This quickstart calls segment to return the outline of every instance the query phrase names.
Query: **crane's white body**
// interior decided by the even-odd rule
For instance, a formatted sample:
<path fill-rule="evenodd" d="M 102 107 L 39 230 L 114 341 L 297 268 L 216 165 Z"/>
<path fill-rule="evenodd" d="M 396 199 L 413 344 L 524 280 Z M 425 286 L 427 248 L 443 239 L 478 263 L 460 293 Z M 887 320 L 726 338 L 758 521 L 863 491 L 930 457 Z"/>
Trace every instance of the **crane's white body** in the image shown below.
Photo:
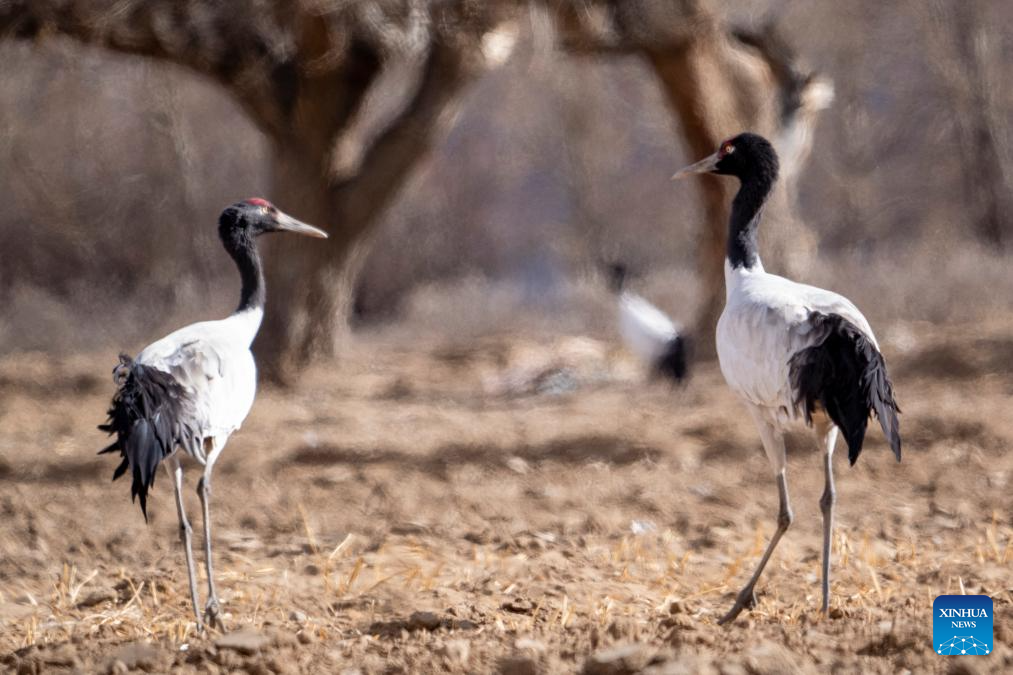
<path fill-rule="evenodd" d="M 646 363 L 651 364 L 662 358 L 669 343 L 679 335 L 679 328 L 663 313 L 639 295 L 626 291 L 621 291 L 619 299 L 619 327 L 621 336 L 629 349 Z"/>
<path fill-rule="evenodd" d="M 815 344 L 819 338 L 811 319 L 812 312 L 840 315 L 856 327 L 879 349 L 867 320 L 852 302 L 838 294 L 766 273 L 758 257 L 754 265 L 734 267 L 725 259 L 726 305 L 718 321 L 716 339 L 720 368 L 729 386 L 745 404 L 756 424 L 768 459 L 778 484 L 780 507 L 777 529 L 751 579 L 738 595 L 733 607 L 719 623 L 735 620 L 742 608 L 756 606 L 754 587 L 778 541 L 791 524 L 793 518 L 787 491 L 784 431 L 802 420 L 790 376 L 790 361 L 796 353 Z M 830 544 L 835 496 L 832 469 L 832 457 L 839 430 L 825 413 L 821 411 L 811 420 L 823 454 L 826 485 L 820 503 L 823 514 L 823 612 L 829 609 Z"/>
<path fill-rule="evenodd" d="M 211 440 L 220 448 L 232 433 L 239 429 L 252 407 L 256 391 L 256 367 L 250 347 L 263 318 L 263 308 L 255 307 L 234 314 L 225 319 L 195 323 L 180 329 L 153 343 L 140 352 L 136 359 L 138 363 L 169 373 L 192 397 L 196 419 L 192 421 L 202 438 Z M 205 464 L 208 456 L 197 456 L 197 460 Z"/>
<path fill-rule="evenodd" d="M 852 302 L 841 295 L 765 272 L 760 262 L 750 268 L 733 268 L 725 261 L 726 305 L 717 324 L 716 339 L 720 368 L 729 386 L 745 403 L 756 420 L 782 431 L 801 418 L 795 408 L 794 395 L 789 376 L 789 360 L 799 351 L 814 344 L 813 326 L 809 318 L 812 311 L 840 315 L 855 325 L 876 345 L 875 338 L 866 319 Z M 782 455 L 777 461 L 771 457 L 775 474 L 785 467 Z"/>

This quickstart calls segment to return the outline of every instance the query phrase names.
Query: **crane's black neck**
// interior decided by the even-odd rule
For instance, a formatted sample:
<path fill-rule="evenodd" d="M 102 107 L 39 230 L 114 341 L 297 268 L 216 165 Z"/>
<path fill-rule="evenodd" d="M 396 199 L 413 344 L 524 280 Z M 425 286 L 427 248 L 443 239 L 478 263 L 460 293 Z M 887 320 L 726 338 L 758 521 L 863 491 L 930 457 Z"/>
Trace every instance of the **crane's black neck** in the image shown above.
<path fill-rule="evenodd" d="M 741 177 L 741 186 L 733 201 L 730 216 L 727 247 L 727 259 L 733 269 L 740 268 L 751 269 L 759 263 L 757 232 L 763 206 L 773 186 L 773 178 L 763 173 Z"/>
<path fill-rule="evenodd" d="M 265 283 L 261 260 L 255 239 L 250 231 L 245 228 L 234 228 L 222 232 L 222 241 L 227 251 L 236 263 L 240 273 L 242 285 L 240 302 L 236 311 L 240 312 L 252 309 L 263 308 L 266 298 Z"/>

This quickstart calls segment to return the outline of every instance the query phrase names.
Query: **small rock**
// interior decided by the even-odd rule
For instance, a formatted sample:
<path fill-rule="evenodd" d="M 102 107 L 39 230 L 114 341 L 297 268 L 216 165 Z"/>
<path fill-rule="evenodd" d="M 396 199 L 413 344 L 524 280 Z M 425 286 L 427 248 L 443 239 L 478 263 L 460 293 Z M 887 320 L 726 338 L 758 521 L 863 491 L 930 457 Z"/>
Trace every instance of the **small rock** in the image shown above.
<path fill-rule="evenodd" d="M 218 648 L 224 650 L 232 650 L 245 655 L 250 655 L 254 654 L 271 643 L 270 639 L 262 634 L 251 629 L 241 629 L 218 638 L 214 643 Z"/>
<path fill-rule="evenodd" d="M 527 474 L 530 470 L 530 465 L 523 458 L 516 456 L 511 456 L 506 462 L 508 468 L 518 474 L 523 475 Z"/>
<path fill-rule="evenodd" d="M 111 670 L 117 663 L 121 663 L 129 670 L 139 669 L 149 672 L 159 669 L 161 652 L 157 647 L 145 642 L 131 642 L 117 649 L 112 656 L 113 661 L 110 665 Z"/>
<path fill-rule="evenodd" d="M 219 666 L 227 673 L 237 670 L 243 666 L 244 660 L 243 655 L 230 649 L 223 649 L 212 655 L 212 661 Z"/>
<path fill-rule="evenodd" d="M 497 675 L 538 675 L 539 671 L 538 665 L 531 657 L 520 655 L 512 655 L 501 658 L 497 665 Z"/>
<path fill-rule="evenodd" d="M 686 612 L 687 608 L 684 601 L 672 597 L 667 603 L 668 605 L 668 613 L 671 615 L 682 614 Z"/>
<path fill-rule="evenodd" d="M 44 663 L 48 665 L 64 667 L 75 667 L 79 662 L 76 648 L 71 644 L 62 644 L 54 646 L 51 650 L 42 654 Z"/>
<path fill-rule="evenodd" d="M 276 675 L 294 675 L 299 672 L 297 666 L 289 659 L 275 656 L 268 660 L 267 663 L 268 668 Z"/>
<path fill-rule="evenodd" d="M 414 630 L 422 629 L 432 631 L 436 630 L 441 626 L 442 622 L 438 615 L 429 611 L 416 611 L 410 615 L 408 622 L 409 629 Z"/>
<path fill-rule="evenodd" d="M 798 664 L 794 662 L 789 651 L 781 645 L 769 640 L 765 640 L 748 649 L 745 655 L 745 665 L 750 672 L 759 675 L 763 675 L 798 671 Z"/>
<path fill-rule="evenodd" d="M 77 603 L 77 608 L 86 608 L 95 606 L 107 602 L 113 602 L 118 598 L 117 594 L 113 589 L 105 588 L 100 589 L 95 589 Z"/>
<path fill-rule="evenodd" d="M 308 563 L 303 569 L 303 573 L 308 576 L 316 576 L 321 574 L 321 568 L 317 565 L 313 563 Z"/>
<path fill-rule="evenodd" d="M 275 648 L 283 650 L 287 648 L 297 648 L 301 643 L 298 637 L 297 633 L 293 633 L 285 630 L 277 630 L 266 634 L 272 641 Z"/>
<path fill-rule="evenodd" d="M 644 669 L 652 659 L 653 653 L 646 645 L 638 644 L 626 644 L 597 652 L 588 658 L 582 671 L 583 675 L 632 675 Z"/>
<path fill-rule="evenodd" d="M 696 644 L 705 645 L 713 645 L 717 640 L 714 634 L 709 632 L 700 632 L 696 633 L 694 638 L 693 638 Z"/>
<path fill-rule="evenodd" d="M 517 597 L 500 605 L 502 609 L 513 613 L 524 614 L 531 614 L 534 610 L 534 604 L 529 600 Z"/>
<path fill-rule="evenodd" d="M 297 638 L 299 643 L 305 645 L 312 644 L 315 640 L 315 636 L 309 631 L 304 630 L 297 633 Z"/>
<path fill-rule="evenodd" d="M 289 620 L 302 624 L 307 622 L 308 618 L 306 614 L 297 610 L 293 610 L 289 616 Z"/>
<path fill-rule="evenodd" d="M 466 666 L 470 656 L 470 641 L 460 640 L 451 640 L 442 645 L 437 651 L 451 662 L 462 666 Z"/>
<path fill-rule="evenodd" d="M 691 631 L 696 628 L 696 624 L 692 618 L 686 614 L 674 614 L 664 619 L 662 623 L 665 627 L 676 628 L 682 631 Z"/>
<path fill-rule="evenodd" d="M 625 618 L 619 617 L 612 621 L 606 629 L 607 634 L 617 641 L 636 641 L 638 637 L 638 631 L 636 622 Z"/>

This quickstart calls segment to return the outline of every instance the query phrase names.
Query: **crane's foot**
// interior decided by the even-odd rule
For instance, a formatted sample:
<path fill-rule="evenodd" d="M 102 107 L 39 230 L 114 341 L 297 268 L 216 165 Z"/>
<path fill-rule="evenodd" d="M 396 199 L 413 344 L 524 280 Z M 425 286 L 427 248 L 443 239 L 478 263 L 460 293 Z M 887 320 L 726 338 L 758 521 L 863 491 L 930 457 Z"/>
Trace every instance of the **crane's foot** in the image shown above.
<path fill-rule="evenodd" d="M 752 610 L 758 603 L 753 587 L 746 587 L 739 593 L 733 606 L 718 622 L 719 625 L 724 625 L 735 620 L 744 609 L 748 609 Z"/>
<path fill-rule="evenodd" d="M 224 625 L 222 621 L 220 603 L 216 597 L 213 597 L 208 600 L 204 614 L 204 619 L 210 627 L 224 632 Z"/>
<path fill-rule="evenodd" d="M 195 599 L 192 607 L 196 630 L 196 634 L 200 635 L 205 632 L 206 626 L 196 601 Z"/>

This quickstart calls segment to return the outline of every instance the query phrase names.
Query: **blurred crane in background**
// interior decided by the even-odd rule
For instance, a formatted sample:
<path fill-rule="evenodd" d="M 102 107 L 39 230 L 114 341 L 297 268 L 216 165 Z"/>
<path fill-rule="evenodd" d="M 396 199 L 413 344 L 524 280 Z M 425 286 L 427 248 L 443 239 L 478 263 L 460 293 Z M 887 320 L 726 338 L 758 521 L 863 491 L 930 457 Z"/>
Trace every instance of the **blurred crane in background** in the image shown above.
<path fill-rule="evenodd" d="M 626 347 L 638 357 L 655 376 L 668 379 L 675 384 L 681 382 L 688 376 L 688 341 L 682 330 L 666 314 L 643 298 L 626 287 L 628 272 L 626 266 L 620 263 L 613 263 L 609 268 L 611 289 L 617 296 L 619 330 Z"/>

